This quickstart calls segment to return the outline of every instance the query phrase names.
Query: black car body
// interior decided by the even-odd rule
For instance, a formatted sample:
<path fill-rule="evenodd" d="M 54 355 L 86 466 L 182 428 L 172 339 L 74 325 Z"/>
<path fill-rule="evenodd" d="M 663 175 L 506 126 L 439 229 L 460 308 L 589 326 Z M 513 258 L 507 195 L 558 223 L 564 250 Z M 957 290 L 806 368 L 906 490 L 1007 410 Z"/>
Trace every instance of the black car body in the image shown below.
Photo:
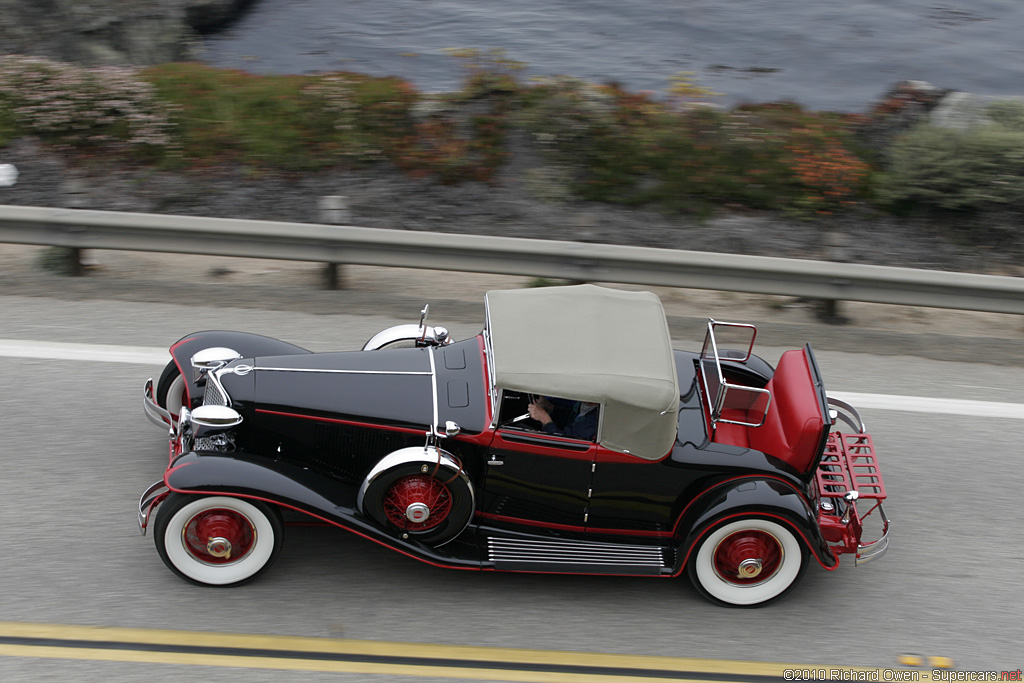
<path fill-rule="evenodd" d="M 887 547 L 889 524 L 880 506 L 885 493 L 871 439 L 852 407 L 827 398 L 811 347 L 785 353 L 775 369 L 752 353 L 754 327 L 711 321 L 701 352 L 673 351 L 659 301 L 650 295 L 586 286 L 488 293 L 488 318 L 480 335 L 456 343 L 424 321 L 383 331 L 358 352 L 314 353 L 275 339 L 238 332 L 214 331 L 189 334 L 171 347 L 172 360 L 158 382 L 147 381 L 144 402 L 150 419 L 169 428 L 169 464 L 164 476 L 140 500 L 140 527 L 154 526 L 157 549 L 171 570 L 196 584 L 231 585 L 247 582 L 269 567 L 283 540 L 281 509 L 294 510 L 338 526 L 424 562 L 457 569 L 676 577 L 686 570 L 702 595 L 723 604 L 753 606 L 778 598 L 795 584 L 810 561 L 835 570 L 841 554 L 853 554 L 859 563 L 882 556 Z M 546 429 L 529 417 L 531 402 L 552 409 L 551 397 L 570 412 L 559 419 L 572 422 L 580 405 L 596 405 L 600 415 L 594 438 L 567 437 L 553 419 Z M 879 540 L 862 543 L 864 518 L 878 510 Z M 720 349 L 722 336 L 745 335 L 738 349 Z M 848 434 L 836 430 L 836 415 L 852 428 Z"/>

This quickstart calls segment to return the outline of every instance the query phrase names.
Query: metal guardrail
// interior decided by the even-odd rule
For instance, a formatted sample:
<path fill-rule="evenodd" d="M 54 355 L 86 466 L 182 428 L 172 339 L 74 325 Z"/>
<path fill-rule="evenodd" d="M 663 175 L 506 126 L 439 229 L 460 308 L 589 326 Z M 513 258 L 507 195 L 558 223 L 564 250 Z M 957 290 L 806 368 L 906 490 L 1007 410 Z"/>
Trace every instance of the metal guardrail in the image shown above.
<path fill-rule="evenodd" d="M 165 252 L 446 270 L 543 277 L 573 280 L 758 293 L 841 301 L 855 301 L 1024 314 L 1024 278 L 830 262 L 561 241 L 434 233 L 343 226 L 0 205 L 0 242 L 84 248 Z"/>

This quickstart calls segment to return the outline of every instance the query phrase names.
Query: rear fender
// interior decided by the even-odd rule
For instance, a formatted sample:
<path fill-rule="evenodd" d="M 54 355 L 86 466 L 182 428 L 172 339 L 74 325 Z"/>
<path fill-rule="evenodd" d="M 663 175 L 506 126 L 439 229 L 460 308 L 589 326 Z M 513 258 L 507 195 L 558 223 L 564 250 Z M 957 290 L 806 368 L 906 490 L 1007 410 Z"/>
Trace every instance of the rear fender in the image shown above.
<path fill-rule="evenodd" d="M 251 358 L 259 356 L 303 354 L 311 353 L 309 350 L 271 337 L 242 332 L 213 330 L 193 333 L 182 338 L 170 347 L 170 354 L 186 382 L 188 397 L 193 404 L 203 396 L 204 387 L 196 385 L 190 360 L 194 354 L 204 349 L 214 347 L 226 347 L 238 352 L 244 358 Z"/>
<path fill-rule="evenodd" d="M 681 545 L 676 573 L 681 572 L 698 542 L 717 525 L 732 518 L 749 517 L 765 518 L 782 523 L 793 531 L 824 568 L 831 570 L 838 567 L 838 561 L 822 534 L 817 522 L 817 516 L 803 495 L 795 488 L 779 480 L 763 478 L 748 478 L 728 483 L 705 494 L 695 512 L 688 514 L 691 520 L 685 527 L 691 529 Z"/>

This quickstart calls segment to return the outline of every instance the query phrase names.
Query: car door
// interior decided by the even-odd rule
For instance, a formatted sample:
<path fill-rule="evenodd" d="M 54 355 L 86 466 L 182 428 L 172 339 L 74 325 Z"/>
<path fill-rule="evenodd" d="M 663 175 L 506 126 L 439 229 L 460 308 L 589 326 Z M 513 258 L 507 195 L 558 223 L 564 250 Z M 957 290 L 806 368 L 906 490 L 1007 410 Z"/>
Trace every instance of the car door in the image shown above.
<path fill-rule="evenodd" d="M 591 482 L 596 446 L 593 442 L 563 437 L 530 430 L 505 427 L 496 431 L 488 452 L 484 494 L 480 514 L 487 523 L 502 526 L 523 526 L 556 528 L 565 531 L 584 531 L 588 512 Z"/>

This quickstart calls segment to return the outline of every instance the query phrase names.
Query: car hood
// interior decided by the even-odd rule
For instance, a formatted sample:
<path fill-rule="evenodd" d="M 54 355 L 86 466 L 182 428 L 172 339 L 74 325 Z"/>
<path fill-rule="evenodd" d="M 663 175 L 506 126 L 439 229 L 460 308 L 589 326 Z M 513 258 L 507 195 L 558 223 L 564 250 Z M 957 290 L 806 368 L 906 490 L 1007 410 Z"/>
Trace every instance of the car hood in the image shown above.
<path fill-rule="evenodd" d="M 482 365 L 476 340 L 469 340 L 440 349 L 419 348 L 256 357 L 236 362 L 252 366 L 253 370 L 244 378 L 231 374 L 225 375 L 225 385 L 232 396 L 252 405 L 257 410 L 427 429 L 436 419 L 441 426 L 447 420 L 454 420 L 468 431 L 479 432 L 485 427 L 485 401 Z M 232 385 L 240 390 L 237 396 Z"/>
<path fill-rule="evenodd" d="M 347 352 L 259 357 L 254 360 L 254 377 L 255 405 L 257 409 L 351 419 L 425 428 L 431 424 L 433 417 L 433 387 L 430 358 L 426 349 L 405 349 L 390 351 Z"/>

